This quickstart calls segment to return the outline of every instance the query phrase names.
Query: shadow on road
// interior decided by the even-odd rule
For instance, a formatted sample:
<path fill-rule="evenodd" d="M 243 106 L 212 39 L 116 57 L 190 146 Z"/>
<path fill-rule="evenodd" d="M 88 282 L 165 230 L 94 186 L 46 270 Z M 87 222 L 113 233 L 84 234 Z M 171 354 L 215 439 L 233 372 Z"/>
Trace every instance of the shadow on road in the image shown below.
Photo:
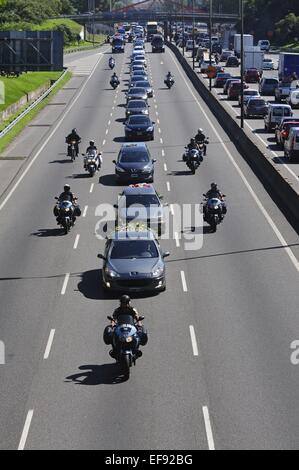
<path fill-rule="evenodd" d="M 109 174 L 101 176 L 99 180 L 99 184 L 101 184 L 105 186 L 118 186 L 116 179 L 114 174 Z"/>
<path fill-rule="evenodd" d="M 72 383 L 80 385 L 91 386 L 95 386 L 105 384 L 118 384 L 124 382 L 128 380 L 127 376 L 122 373 L 120 366 L 116 363 L 109 363 L 111 364 L 93 365 L 84 365 L 79 367 L 80 372 L 76 374 L 70 376 L 65 379 L 65 383 Z"/>
<path fill-rule="evenodd" d="M 171 175 L 176 176 L 186 176 L 191 175 L 193 176 L 190 170 L 185 170 L 183 171 L 173 171 L 172 170 Z"/>
<path fill-rule="evenodd" d="M 60 164 L 73 163 L 70 158 L 66 159 L 60 160 L 54 160 L 47 163 L 51 164 L 58 163 Z"/>
<path fill-rule="evenodd" d="M 115 137 L 113 140 L 114 142 L 119 143 L 125 143 L 126 141 L 126 140 L 125 136 L 121 136 L 123 137 Z"/>
<path fill-rule="evenodd" d="M 40 229 L 36 232 L 32 233 L 31 236 L 36 236 L 42 238 L 53 237 L 60 236 L 64 235 L 64 230 L 60 228 L 57 228 L 53 229 Z"/>

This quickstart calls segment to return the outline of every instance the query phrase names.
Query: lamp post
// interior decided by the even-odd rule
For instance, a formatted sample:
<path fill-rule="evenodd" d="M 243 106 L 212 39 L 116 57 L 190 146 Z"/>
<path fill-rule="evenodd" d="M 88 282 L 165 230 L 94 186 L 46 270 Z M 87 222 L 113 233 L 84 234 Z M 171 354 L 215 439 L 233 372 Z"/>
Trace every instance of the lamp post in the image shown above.
<path fill-rule="evenodd" d="M 182 53 L 184 57 L 185 51 L 185 26 L 184 9 L 184 0 L 182 0 Z"/>
<path fill-rule="evenodd" d="M 240 69 L 241 77 L 241 94 L 240 98 L 241 110 L 241 127 L 243 130 L 244 126 L 244 0 L 240 0 L 240 4 L 241 24 L 241 45 L 240 49 L 241 55 L 241 65 Z"/>
<path fill-rule="evenodd" d="M 212 64 L 212 23 L 213 23 L 212 19 L 213 13 L 213 0 L 210 0 L 209 20 L 209 59 L 210 67 Z M 209 78 L 209 89 L 211 92 L 212 86 L 212 78 Z"/>
<path fill-rule="evenodd" d="M 192 0 L 192 36 L 193 42 L 192 49 L 193 67 L 193 71 L 195 68 L 195 19 L 194 4 L 194 0 Z"/>

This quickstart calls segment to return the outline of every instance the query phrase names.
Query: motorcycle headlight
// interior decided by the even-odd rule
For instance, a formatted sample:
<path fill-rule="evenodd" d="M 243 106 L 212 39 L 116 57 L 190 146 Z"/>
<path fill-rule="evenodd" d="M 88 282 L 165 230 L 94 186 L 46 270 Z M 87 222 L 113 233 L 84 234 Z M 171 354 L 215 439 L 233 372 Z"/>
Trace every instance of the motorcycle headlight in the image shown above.
<path fill-rule="evenodd" d="M 67 208 L 66 207 L 65 212 L 69 212 L 70 210 L 71 209 Z"/>
<path fill-rule="evenodd" d="M 153 277 L 158 277 L 162 275 L 164 270 L 164 266 L 162 264 L 158 264 L 160 265 L 157 265 L 152 273 Z"/>
<path fill-rule="evenodd" d="M 132 336 L 128 336 L 130 337 L 126 337 L 125 339 L 127 343 L 129 343 L 133 341 L 133 340 Z"/>

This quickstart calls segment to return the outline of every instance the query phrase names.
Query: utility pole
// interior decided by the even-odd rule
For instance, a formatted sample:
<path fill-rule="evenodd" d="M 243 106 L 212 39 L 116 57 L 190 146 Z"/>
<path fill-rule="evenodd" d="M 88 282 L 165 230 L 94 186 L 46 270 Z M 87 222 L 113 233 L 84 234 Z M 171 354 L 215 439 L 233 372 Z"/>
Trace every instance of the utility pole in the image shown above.
<path fill-rule="evenodd" d="M 240 69 L 241 75 L 241 101 L 240 99 L 241 105 L 241 127 L 243 130 L 244 126 L 244 0 L 240 0 L 240 6 L 241 12 L 240 10 L 241 16 L 241 49 L 240 47 L 241 53 L 241 65 Z"/>
<path fill-rule="evenodd" d="M 210 0 L 209 22 L 209 57 L 210 67 L 212 64 L 212 29 L 213 19 L 212 21 L 213 13 L 213 0 Z M 209 89 L 211 92 L 212 88 L 212 78 L 209 78 Z"/>
<path fill-rule="evenodd" d="M 184 57 L 185 51 L 185 26 L 184 9 L 184 5 L 183 0 L 182 1 L 182 52 Z"/>
<path fill-rule="evenodd" d="M 195 19 L 194 4 L 194 0 L 192 0 L 192 26 L 193 30 L 192 34 L 193 44 L 192 50 L 193 64 L 193 71 L 195 68 Z"/>

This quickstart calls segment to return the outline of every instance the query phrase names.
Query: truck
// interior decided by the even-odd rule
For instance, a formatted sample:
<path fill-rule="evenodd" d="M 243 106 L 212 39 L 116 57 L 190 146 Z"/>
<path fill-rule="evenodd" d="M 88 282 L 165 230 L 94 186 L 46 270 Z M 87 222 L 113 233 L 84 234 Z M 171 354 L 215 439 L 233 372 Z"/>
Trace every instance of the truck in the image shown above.
<path fill-rule="evenodd" d="M 155 34 L 158 34 L 158 23 L 154 21 L 150 21 L 152 22 L 148 22 L 146 26 L 147 34 L 147 41 L 150 42 Z"/>
<path fill-rule="evenodd" d="M 279 56 L 279 66 L 278 70 L 279 80 L 285 82 L 291 81 L 294 79 L 296 79 L 295 74 L 299 79 L 299 54 L 297 53 L 293 53 L 281 52 Z"/>
<path fill-rule="evenodd" d="M 235 34 L 234 37 L 234 47 L 235 55 L 238 57 L 240 57 L 241 53 L 241 34 Z M 253 47 L 253 35 L 248 34 L 244 34 L 243 37 L 243 44 L 244 50 Z"/>
<path fill-rule="evenodd" d="M 251 48 L 246 48 L 244 51 L 244 70 L 250 69 L 254 68 L 258 70 L 261 74 L 263 70 L 263 65 L 264 53 L 265 52 L 261 51 L 259 47 L 249 47 Z"/>

